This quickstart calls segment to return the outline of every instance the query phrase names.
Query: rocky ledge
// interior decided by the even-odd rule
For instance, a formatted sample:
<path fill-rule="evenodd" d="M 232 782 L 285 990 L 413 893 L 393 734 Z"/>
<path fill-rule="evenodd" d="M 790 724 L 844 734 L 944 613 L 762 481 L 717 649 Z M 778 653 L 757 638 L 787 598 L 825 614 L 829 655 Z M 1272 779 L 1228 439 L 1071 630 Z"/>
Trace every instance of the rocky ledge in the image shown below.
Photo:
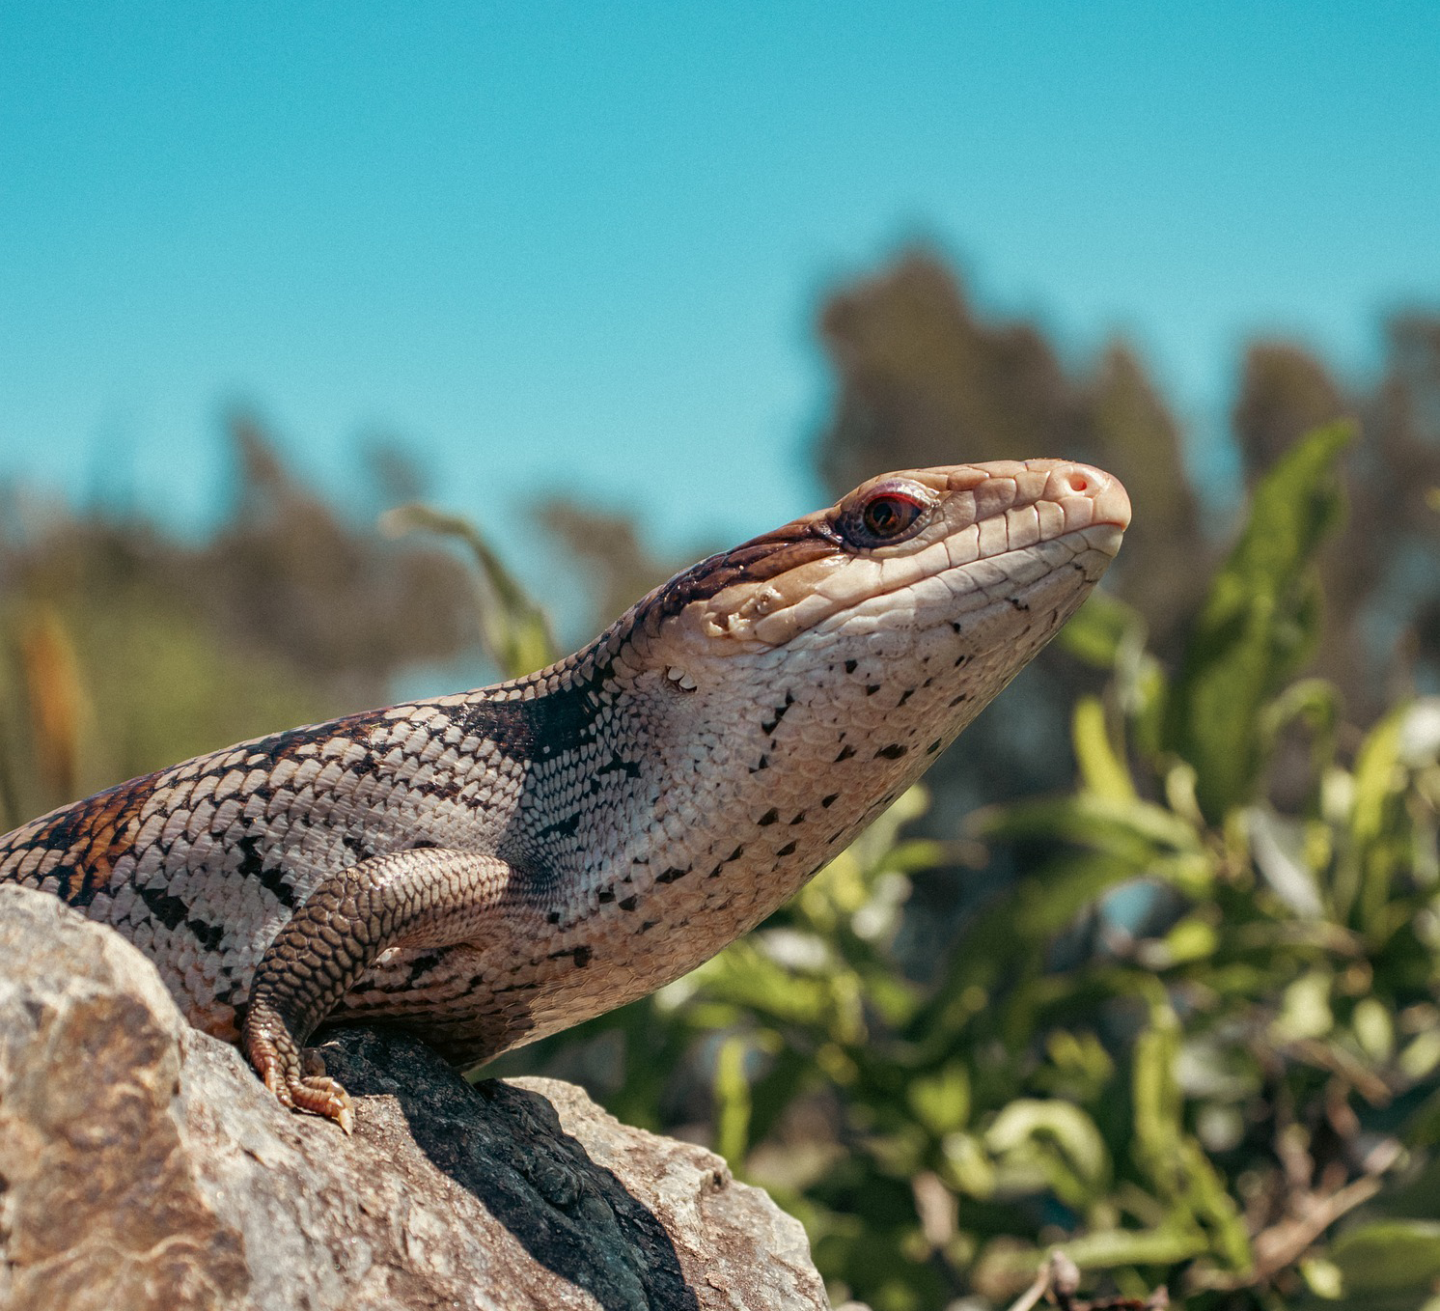
<path fill-rule="evenodd" d="M 705 1150 L 620 1125 L 571 1085 L 540 1079 L 488 1081 L 472 1087 L 426 1047 L 399 1034 L 341 1030 L 324 1046 L 327 1065 L 357 1098 L 357 1131 L 347 1140 L 333 1124 L 284 1112 L 264 1090 L 235 1049 L 189 1029 L 148 961 L 113 932 L 89 923 L 46 895 L 4 884 L 0 889 L 0 1307 L 8 1311 L 139 1311 L 143 1308 L 383 1309 L 457 1307 L 499 1311 L 702 1311 L 709 1308 L 817 1310 L 828 1306 L 801 1227 L 759 1190 L 733 1181 L 722 1159 Z"/>

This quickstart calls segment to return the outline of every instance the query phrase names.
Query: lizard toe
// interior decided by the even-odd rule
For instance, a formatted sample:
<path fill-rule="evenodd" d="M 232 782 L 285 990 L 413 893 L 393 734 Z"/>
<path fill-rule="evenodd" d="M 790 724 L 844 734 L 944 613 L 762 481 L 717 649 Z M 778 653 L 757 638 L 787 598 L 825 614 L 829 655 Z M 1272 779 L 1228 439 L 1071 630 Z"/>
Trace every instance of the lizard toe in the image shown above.
<path fill-rule="evenodd" d="M 289 1104 L 295 1109 L 334 1120 L 347 1135 L 353 1133 L 355 1120 L 353 1102 L 346 1090 L 339 1082 L 326 1076 L 311 1075 L 300 1079 L 288 1080 Z"/>

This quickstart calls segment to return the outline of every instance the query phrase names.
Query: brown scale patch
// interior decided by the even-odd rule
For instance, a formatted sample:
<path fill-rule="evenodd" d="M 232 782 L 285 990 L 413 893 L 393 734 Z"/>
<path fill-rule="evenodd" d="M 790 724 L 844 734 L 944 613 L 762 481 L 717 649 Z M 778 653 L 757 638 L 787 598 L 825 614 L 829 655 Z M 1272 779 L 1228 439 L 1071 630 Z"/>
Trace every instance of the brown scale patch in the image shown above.
<path fill-rule="evenodd" d="M 76 860 L 77 867 L 72 873 L 67 885 L 65 899 L 72 904 L 85 905 L 91 901 L 96 891 L 109 883 L 116 862 L 133 849 L 133 836 L 139 825 L 139 812 L 151 793 L 152 783 L 145 778 L 125 783 L 82 804 L 84 855 Z"/>
<path fill-rule="evenodd" d="M 63 859 L 51 873 L 63 882 L 58 894 L 69 904 L 82 907 L 89 904 L 98 890 L 109 883 L 117 860 L 132 849 L 133 833 L 138 829 L 140 812 L 154 785 L 153 777 L 141 777 L 116 786 L 68 806 L 22 838 L 19 831 L 12 837 L 20 839 L 9 846 L 0 838 L 0 864 L 14 868 L 25 853 L 36 850 L 60 852 Z"/>

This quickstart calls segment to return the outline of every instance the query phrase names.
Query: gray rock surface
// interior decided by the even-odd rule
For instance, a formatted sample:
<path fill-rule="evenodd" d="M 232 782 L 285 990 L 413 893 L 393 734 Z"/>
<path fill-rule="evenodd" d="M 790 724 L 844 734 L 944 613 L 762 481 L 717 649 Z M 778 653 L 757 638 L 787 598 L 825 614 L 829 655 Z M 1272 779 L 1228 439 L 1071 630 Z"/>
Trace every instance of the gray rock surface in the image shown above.
<path fill-rule="evenodd" d="M 758 1190 L 732 1181 L 722 1159 L 700 1148 L 622 1126 L 571 1085 L 536 1078 L 468 1084 L 424 1046 L 399 1034 L 343 1030 L 324 1045 L 327 1066 L 357 1098 L 357 1132 L 347 1140 L 333 1124 L 287 1113 L 266 1093 L 235 1049 L 188 1028 L 149 963 L 123 940 L 40 893 L 0 884 L 0 1307 L 7 1311 L 129 1311 L 142 1308 L 386 1309 L 455 1307 L 502 1311 L 695 1311 L 828 1306 L 801 1227 Z"/>

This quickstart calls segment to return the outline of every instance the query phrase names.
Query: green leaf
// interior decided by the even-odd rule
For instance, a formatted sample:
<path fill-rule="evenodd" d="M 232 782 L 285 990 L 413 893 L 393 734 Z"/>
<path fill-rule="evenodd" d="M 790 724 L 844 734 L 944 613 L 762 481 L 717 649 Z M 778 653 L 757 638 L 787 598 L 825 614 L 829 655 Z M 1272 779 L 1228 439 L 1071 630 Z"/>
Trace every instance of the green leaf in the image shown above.
<path fill-rule="evenodd" d="M 461 516 L 448 514 L 416 502 L 388 510 L 381 518 L 381 530 L 394 537 L 418 530 L 458 539 L 469 548 L 479 568 L 477 592 L 482 643 L 506 678 L 518 678 L 553 663 L 559 657 L 544 611 L 535 604 L 498 557 L 475 525 Z"/>
<path fill-rule="evenodd" d="M 1428 1293 L 1440 1275 L 1440 1222 L 1427 1220 L 1383 1220 L 1364 1225 L 1343 1235 L 1333 1246 L 1329 1257 L 1340 1270 L 1346 1299 L 1385 1292 L 1403 1292 Z"/>
<path fill-rule="evenodd" d="M 1201 1230 L 1168 1226 L 1150 1230 L 1101 1230 L 1059 1244 L 1060 1250 L 1082 1269 L 1103 1269 L 1123 1266 L 1171 1265 L 1203 1255 L 1210 1245 Z M 989 1269 L 1014 1274 L 1032 1273 L 1047 1260 L 1048 1250 L 1020 1246 L 1002 1249 L 997 1243 L 994 1253 L 987 1253 L 984 1264 Z"/>
<path fill-rule="evenodd" d="M 1021 1098 L 1009 1103 L 995 1118 L 985 1134 L 985 1146 L 1000 1159 L 1003 1183 L 1006 1174 L 1037 1173 L 1063 1202 L 1073 1207 L 1084 1207 L 1107 1187 L 1111 1170 L 1109 1152 L 1093 1120 L 1083 1110 L 1066 1100 Z"/>
<path fill-rule="evenodd" d="M 1061 630 L 1056 643 L 1070 654 L 1096 668 L 1108 670 L 1114 666 L 1123 645 L 1137 629 L 1143 629 L 1143 621 L 1132 607 L 1105 591 L 1095 591 Z"/>
<path fill-rule="evenodd" d="M 969 1117 L 971 1096 L 969 1072 L 964 1063 L 956 1060 L 933 1072 L 912 1078 L 907 1089 L 908 1102 L 917 1119 L 925 1128 L 938 1137 L 964 1127 Z"/>
<path fill-rule="evenodd" d="M 1180 1151 L 1182 1136 L 1182 1097 L 1174 1073 L 1179 1047 L 1178 1024 L 1166 1007 L 1156 1007 L 1156 1022 L 1136 1038 L 1133 1054 L 1132 1090 L 1136 1152 L 1161 1196 L 1174 1199 L 1182 1190 Z"/>
<path fill-rule="evenodd" d="M 1187 1134 L 1182 1145 L 1181 1156 L 1187 1181 L 1186 1201 L 1195 1216 L 1211 1235 L 1212 1250 L 1234 1271 L 1249 1271 L 1253 1265 L 1253 1255 L 1244 1220 L 1236 1203 L 1227 1190 L 1221 1176 L 1196 1140 Z"/>
<path fill-rule="evenodd" d="M 1342 423 L 1319 429 L 1295 444 L 1256 488 L 1247 526 L 1214 581 L 1188 643 L 1180 674 L 1168 702 L 1167 744 L 1196 768 L 1199 805 L 1213 823 L 1230 808 L 1251 798 L 1264 768 L 1266 744 L 1259 725 L 1262 710 L 1304 666 L 1318 634 L 1318 590 L 1314 562 L 1319 547 L 1342 516 L 1342 498 L 1337 469 L 1338 455 L 1354 436 L 1353 425 Z"/>
<path fill-rule="evenodd" d="M 1384 718 L 1368 735 L 1357 759 L 1355 773 L 1355 798 L 1352 828 L 1356 843 L 1362 847 L 1380 840 L 1386 828 L 1388 803 L 1403 783 L 1403 776 L 1398 775 L 1401 734 L 1409 706 L 1401 706 Z"/>
<path fill-rule="evenodd" d="M 1333 979 L 1328 971 L 1314 970 L 1304 974 L 1286 987 L 1280 1012 L 1271 1026 L 1273 1035 L 1280 1041 L 1291 1041 L 1308 1038 L 1322 1038 L 1328 1035 L 1334 1027 L 1334 1018 L 1331 1007 Z"/>
<path fill-rule="evenodd" d="M 1201 852 L 1203 845 L 1194 825 L 1170 810 L 1150 802 L 1117 800 L 1092 794 L 1078 794 L 1070 797 L 1024 802 L 972 814 L 971 827 L 983 838 L 1027 839 L 1044 838 L 1069 841 L 1110 855 L 1145 863 L 1160 854 Z"/>
<path fill-rule="evenodd" d="M 737 1171 L 742 1167 L 748 1148 L 751 1111 L 751 1093 L 745 1070 L 748 1043 L 743 1036 L 735 1035 L 724 1040 L 717 1052 L 713 1082 L 716 1112 L 715 1148 Z"/>
<path fill-rule="evenodd" d="M 1108 733 L 1104 705 L 1098 697 L 1084 696 L 1077 701 L 1073 714 L 1072 731 L 1077 761 L 1084 787 L 1098 797 L 1111 801 L 1124 803 L 1136 800 L 1135 788 L 1122 754 L 1116 752 Z"/>
<path fill-rule="evenodd" d="M 1290 685 L 1265 709 L 1261 725 L 1267 750 L 1286 725 L 1299 720 L 1310 727 L 1312 739 L 1312 773 L 1317 780 L 1333 760 L 1341 713 L 1339 690 L 1332 684 L 1320 678 L 1304 678 Z"/>

